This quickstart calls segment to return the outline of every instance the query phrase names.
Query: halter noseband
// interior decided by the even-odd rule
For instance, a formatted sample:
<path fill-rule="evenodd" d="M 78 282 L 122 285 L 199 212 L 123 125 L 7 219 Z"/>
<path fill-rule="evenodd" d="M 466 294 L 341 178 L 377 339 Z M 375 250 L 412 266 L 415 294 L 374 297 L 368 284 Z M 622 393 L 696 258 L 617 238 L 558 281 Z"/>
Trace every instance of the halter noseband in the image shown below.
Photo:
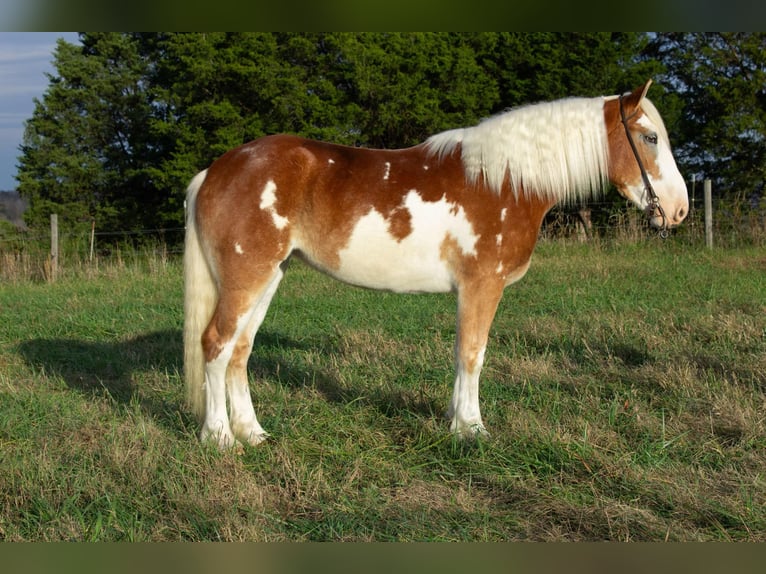
<path fill-rule="evenodd" d="M 623 102 L 623 95 L 619 95 L 619 104 L 621 120 L 625 130 L 627 138 L 641 173 L 644 184 L 644 191 L 648 199 L 646 210 L 647 216 L 651 218 L 658 212 L 662 219 L 662 224 L 659 231 L 659 235 L 663 238 L 668 237 L 667 219 L 664 211 L 660 204 L 659 199 L 652 186 L 645 168 L 639 154 L 633 138 L 630 132 L 627 122 L 636 112 L 626 117 Z"/>

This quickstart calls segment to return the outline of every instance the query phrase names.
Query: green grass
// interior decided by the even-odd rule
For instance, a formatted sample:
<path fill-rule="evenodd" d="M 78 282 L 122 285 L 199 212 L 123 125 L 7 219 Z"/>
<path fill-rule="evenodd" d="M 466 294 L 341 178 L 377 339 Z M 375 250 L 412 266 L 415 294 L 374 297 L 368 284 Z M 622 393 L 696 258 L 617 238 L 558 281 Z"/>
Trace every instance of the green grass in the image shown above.
<path fill-rule="evenodd" d="M 493 326 L 482 382 L 482 410 L 492 438 L 468 444 L 453 441 L 442 418 L 451 394 L 455 296 L 449 295 L 394 295 L 346 287 L 293 263 L 257 339 L 250 366 L 253 395 L 259 418 L 273 439 L 241 454 L 221 453 L 196 441 L 196 424 L 184 409 L 181 359 L 182 291 L 180 265 L 174 260 L 136 262 L 67 274 L 54 285 L 19 280 L 0 285 L 0 539 L 12 541 L 71 540 L 766 540 L 766 256 L 756 248 L 706 250 L 680 246 L 671 241 L 634 244 L 540 244 L 527 277 L 507 290 Z"/>

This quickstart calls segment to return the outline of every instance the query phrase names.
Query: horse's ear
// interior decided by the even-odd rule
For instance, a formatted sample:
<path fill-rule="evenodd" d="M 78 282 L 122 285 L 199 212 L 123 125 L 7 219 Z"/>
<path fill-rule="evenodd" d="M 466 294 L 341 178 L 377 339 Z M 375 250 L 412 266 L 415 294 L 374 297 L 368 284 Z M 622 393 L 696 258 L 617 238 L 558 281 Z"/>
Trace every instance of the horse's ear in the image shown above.
<path fill-rule="evenodd" d="M 648 79 L 644 85 L 637 88 L 632 92 L 623 98 L 623 104 L 626 117 L 632 116 L 638 109 L 648 90 L 652 83 L 652 79 Z"/>
<path fill-rule="evenodd" d="M 645 97 L 647 92 L 653 81 L 650 77 L 643 87 L 637 89 L 636 92 L 640 91 L 641 95 L 640 96 L 640 100 L 641 100 Z"/>

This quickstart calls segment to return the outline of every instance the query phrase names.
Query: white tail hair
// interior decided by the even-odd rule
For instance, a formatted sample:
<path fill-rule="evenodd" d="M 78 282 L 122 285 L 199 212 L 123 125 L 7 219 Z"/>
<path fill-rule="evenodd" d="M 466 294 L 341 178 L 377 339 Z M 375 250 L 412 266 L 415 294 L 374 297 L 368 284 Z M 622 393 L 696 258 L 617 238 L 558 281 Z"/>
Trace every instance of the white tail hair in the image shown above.
<path fill-rule="evenodd" d="M 187 403 L 190 409 L 201 422 L 205 417 L 205 363 L 201 341 L 202 333 L 211 319 L 217 300 L 217 289 L 212 272 L 202 250 L 197 231 L 195 212 L 197 194 L 204 181 L 207 174 L 206 170 L 196 175 L 192 180 L 187 190 L 186 203 L 186 225 L 184 259 L 184 371 Z"/>

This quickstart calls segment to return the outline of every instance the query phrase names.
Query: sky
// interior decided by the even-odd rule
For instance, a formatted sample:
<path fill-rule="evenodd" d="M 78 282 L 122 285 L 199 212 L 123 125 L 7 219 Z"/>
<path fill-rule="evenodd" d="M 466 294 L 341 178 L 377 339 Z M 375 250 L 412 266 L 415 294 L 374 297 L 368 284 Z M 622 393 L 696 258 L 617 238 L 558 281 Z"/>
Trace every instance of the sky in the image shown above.
<path fill-rule="evenodd" d="M 17 159 L 20 154 L 19 148 L 23 138 L 24 122 L 31 117 L 34 109 L 34 98 L 41 99 L 48 85 L 48 80 L 45 73 L 54 73 L 52 62 L 57 38 L 62 38 L 74 44 L 79 40 L 76 32 L 0 32 L 0 191 L 14 190 L 18 184 L 15 179 Z"/>

